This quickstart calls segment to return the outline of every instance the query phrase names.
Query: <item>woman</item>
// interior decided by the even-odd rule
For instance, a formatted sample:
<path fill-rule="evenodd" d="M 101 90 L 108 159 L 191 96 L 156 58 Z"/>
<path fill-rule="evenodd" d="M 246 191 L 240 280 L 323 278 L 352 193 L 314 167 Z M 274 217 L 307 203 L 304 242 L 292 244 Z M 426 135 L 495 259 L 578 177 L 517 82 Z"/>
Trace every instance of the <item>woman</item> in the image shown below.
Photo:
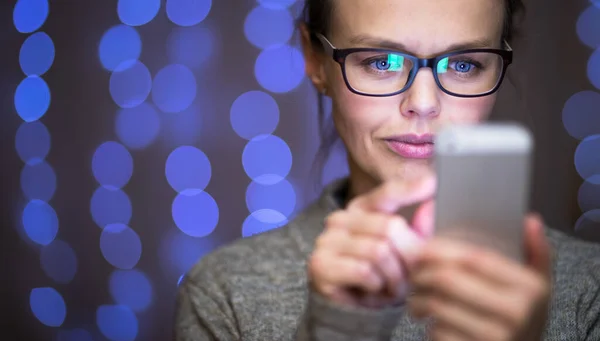
<path fill-rule="evenodd" d="M 431 178 L 431 136 L 451 122 L 476 123 L 486 119 L 494 106 L 497 90 L 512 57 L 508 44 L 513 34 L 513 19 L 522 5 L 520 0 L 306 0 L 305 24 L 301 27 L 307 74 L 319 92 L 333 99 L 332 121 L 348 152 L 350 178 L 328 186 L 321 198 L 286 227 L 229 245 L 203 258 L 190 272 L 180 289 L 175 333 L 178 340 L 423 340 L 427 335 L 435 340 L 588 340 L 600 340 L 600 250 L 598 246 L 574 240 L 558 232 L 543 229 L 541 219 L 533 214 L 525 219 L 527 264 L 518 264 L 498 254 L 454 241 L 432 237 L 432 197 L 436 186 Z M 412 222 L 395 214 L 400 210 L 410 211 L 418 204 Z"/>

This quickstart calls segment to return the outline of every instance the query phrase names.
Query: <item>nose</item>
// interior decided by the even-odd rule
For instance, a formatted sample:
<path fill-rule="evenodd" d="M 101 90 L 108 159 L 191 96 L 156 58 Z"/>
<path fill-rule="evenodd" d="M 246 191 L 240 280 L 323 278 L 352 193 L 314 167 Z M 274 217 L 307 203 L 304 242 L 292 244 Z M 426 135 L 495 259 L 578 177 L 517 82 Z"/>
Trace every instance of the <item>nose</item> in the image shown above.
<path fill-rule="evenodd" d="M 400 110 L 402 115 L 408 117 L 413 117 L 417 116 L 424 117 L 433 117 L 439 115 L 440 109 L 440 103 L 439 98 L 441 90 L 438 87 L 435 81 L 432 70 L 428 68 L 421 68 L 417 74 L 410 88 L 405 92 L 400 105 Z"/>

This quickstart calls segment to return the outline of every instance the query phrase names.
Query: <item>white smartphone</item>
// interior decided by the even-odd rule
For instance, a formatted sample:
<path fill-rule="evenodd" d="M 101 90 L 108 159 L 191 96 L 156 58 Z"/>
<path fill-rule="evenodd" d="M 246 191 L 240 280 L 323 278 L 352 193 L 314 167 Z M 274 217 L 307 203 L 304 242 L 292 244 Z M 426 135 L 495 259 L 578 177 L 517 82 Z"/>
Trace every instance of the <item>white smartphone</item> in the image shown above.
<path fill-rule="evenodd" d="M 435 210 L 435 235 L 454 238 L 491 249 L 519 262 L 524 261 L 524 236 L 523 219 L 529 208 L 530 178 L 533 149 L 533 139 L 530 132 L 521 125 L 509 123 L 487 123 L 475 125 L 457 125 L 446 128 L 437 135 L 435 142 L 435 164 L 438 181 Z"/>

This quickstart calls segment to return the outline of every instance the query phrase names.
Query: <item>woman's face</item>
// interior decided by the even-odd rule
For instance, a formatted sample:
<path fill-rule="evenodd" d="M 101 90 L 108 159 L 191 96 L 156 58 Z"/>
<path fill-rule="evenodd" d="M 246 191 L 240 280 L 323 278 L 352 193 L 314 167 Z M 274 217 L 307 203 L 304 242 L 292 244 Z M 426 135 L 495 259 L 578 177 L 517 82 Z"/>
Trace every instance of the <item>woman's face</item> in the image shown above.
<path fill-rule="evenodd" d="M 329 57 L 307 57 L 307 72 L 317 87 L 326 90 L 326 94 L 332 98 L 333 106 L 332 115 L 338 132 L 347 147 L 352 179 L 356 181 L 368 182 L 372 185 L 391 178 L 401 178 L 409 181 L 429 170 L 432 164 L 431 145 L 406 145 L 398 141 L 408 138 L 425 138 L 429 135 L 434 135 L 444 126 L 450 123 L 476 123 L 488 117 L 495 103 L 496 95 L 474 98 L 461 98 L 446 94 L 437 86 L 431 68 L 421 68 L 409 89 L 398 95 L 387 97 L 368 97 L 352 93 L 346 85 L 339 64 Z M 422 58 L 430 58 L 459 48 L 500 48 L 504 9 L 504 0 L 334 0 L 334 8 L 330 30 L 327 39 L 338 49 L 360 47 L 389 48 L 390 42 L 397 46 L 396 50 Z"/>

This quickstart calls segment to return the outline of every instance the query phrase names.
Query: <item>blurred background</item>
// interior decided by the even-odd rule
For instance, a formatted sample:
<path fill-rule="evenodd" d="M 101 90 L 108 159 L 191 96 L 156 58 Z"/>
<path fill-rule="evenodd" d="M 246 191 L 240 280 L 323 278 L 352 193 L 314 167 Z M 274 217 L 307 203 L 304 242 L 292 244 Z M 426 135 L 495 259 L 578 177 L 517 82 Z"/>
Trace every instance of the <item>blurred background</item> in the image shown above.
<path fill-rule="evenodd" d="M 303 4 L 302 0 L 21 0 L 0 2 L 0 53 L 1 147 L 0 322 L 12 340 L 101 341 L 170 340 L 175 293 L 182 275 L 204 254 L 227 242 L 282 226 L 318 195 L 322 184 L 314 178 L 312 163 L 319 144 L 316 93 L 304 76 L 304 65 L 295 26 Z M 588 240 L 600 241 L 600 1 L 527 0 L 528 13 L 518 42 L 514 44 L 516 61 L 501 92 L 494 120 L 517 120 L 530 126 L 535 133 L 537 146 L 532 208 L 542 212 L 549 225 Z M 347 173 L 343 148 L 337 147 L 325 165 L 323 184 Z"/>

